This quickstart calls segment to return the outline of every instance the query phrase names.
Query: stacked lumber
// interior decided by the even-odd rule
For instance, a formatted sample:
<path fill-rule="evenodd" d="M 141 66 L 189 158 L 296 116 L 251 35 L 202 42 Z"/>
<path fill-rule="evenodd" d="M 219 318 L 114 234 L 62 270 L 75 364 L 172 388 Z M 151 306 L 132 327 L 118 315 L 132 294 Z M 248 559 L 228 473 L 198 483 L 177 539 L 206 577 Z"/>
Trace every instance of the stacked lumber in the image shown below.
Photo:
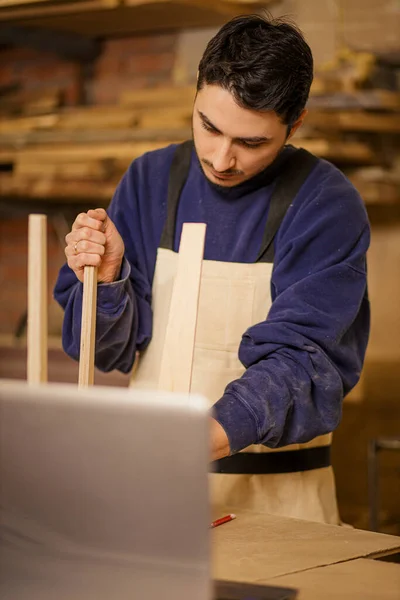
<path fill-rule="evenodd" d="M 387 55 L 354 50 L 346 46 L 340 47 L 332 60 L 319 66 L 312 86 L 306 130 L 311 129 L 315 135 L 324 135 L 330 139 L 353 140 L 367 144 L 375 153 L 375 159 L 371 165 L 343 165 L 343 170 L 359 191 L 366 204 L 391 205 L 400 202 L 400 146 L 399 142 L 400 126 L 400 95 L 398 81 L 398 69 L 400 65 L 400 56 L 395 53 Z"/>
<path fill-rule="evenodd" d="M 32 92 L 17 90 L 6 93 L 0 96 L 0 116 L 25 116 L 45 114 L 58 109 L 63 104 L 62 91 L 57 89 L 50 89 L 45 92 Z"/>
<path fill-rule="evenodd" d="M 36 99 L 35 109 L 19 107 L 18 117 L 13 110 L 0 113 L 0 199 L 35 199 L 71 201 L 89 200 L 102 205 L 107 204 L 121 176 L 132 161 L 144 153 L 191 137 L 191 117 L 194 94 L 194 87 L 170 87 L 138 90 L 123 93 L 118 105 L 63 108 Z M 346 172 L 360 190 L 366 203 L 394 203 L 400 201 L 398 162 L 381 151 L 383 141 L 389 136 L 394 158 L 398 151 L 400 94 L 386 92 L 380 93 L 376 91 L 367 92 L 312 96 L 309 105 L 309 114 L 303 127 L 293 140 L 294 145 L 303 147 L 317 155 L 333 162 Z"/>

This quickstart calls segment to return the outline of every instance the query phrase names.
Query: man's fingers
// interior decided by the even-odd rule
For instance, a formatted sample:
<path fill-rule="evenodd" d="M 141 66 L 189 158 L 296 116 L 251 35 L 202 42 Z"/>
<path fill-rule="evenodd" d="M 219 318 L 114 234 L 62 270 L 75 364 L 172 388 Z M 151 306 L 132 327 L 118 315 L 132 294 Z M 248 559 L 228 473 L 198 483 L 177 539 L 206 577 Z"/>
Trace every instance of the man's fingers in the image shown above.
<path fill-rule="evenodd" d="M 72 230 L 76 230 L 83 227 L 87 227 L 99 231 L 104 231 L 104 221 L 107 215 L 103 209 L 91 210 L 86 213 L 80 213 L 76 218 L 72 226 Z M 99 213 L 100 210 L 103 212 Z"/>
<path fill-rule="evenodd" d="M 68 257 L 68 265 L 74 272 L 87 266 L 94 266 L 99 267 L 101 263 L 102 257 L 98 254 L 93 254 L 84 253 L 73 256 Z"/>
<path fill-rule="evenodd" d="M 97 254 L 102 257 L 105 253 L 105 248 L 104 244 L 98 244 L 87 240 L 83 240 L 73 241 L 65 247 L 65 253 L 67 257 L 76 256 L 80 254 Z"/>
<path fill-rule="evenodd" d="M 107 219 L 107 214 L 104 208 L 98 208 L 96 209 L 91 209 L 87 211 L 87 215 L 91 218 L 93 218 L 97 220 L 104 221 Z"/>
<path fill-rule="evenodd" d="M 74 243 L 82 241 L 90 241 L 104 246 L 106 242 L 106 238 L 105 234 L 100 231 L 95 230 L 88 227 L 81 227 L 83 228 L 76 229 L 68 233 L 65 238 L 67 245 L 74 245 Z M 81 244 L 78 245 L 83 249 L 84 249 Z"/>

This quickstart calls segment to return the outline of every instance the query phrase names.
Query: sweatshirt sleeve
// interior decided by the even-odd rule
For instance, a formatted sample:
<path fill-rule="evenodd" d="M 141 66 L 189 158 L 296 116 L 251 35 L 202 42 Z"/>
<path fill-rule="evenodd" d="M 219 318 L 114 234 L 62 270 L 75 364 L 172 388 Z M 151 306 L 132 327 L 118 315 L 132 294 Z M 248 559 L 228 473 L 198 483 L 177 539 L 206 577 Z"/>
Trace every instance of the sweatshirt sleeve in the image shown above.
<path fill-rule="evenodd" d="M 133 162 L 119 184 L 107 212 L 124 240 L 125 252 L 119 281 L 98 285 L 95 364 L 100 370 L 108 372 L 116 368 L 125 373 L 130 371 L 134 361 L 136 350 L 143 350 L 150 341 L 152 332 L 151 281 L 152 275 L 149 271 L 144 244 L 143 219 L 141 219 L 136 187 L 138 178 L 137 166 Z M 79 358 L 83 284 L 77 280 L 73 271 L 65 264 L 61 269 L 54 290 L 54 296 L 64 310 L 62 340 L 64 351 L 74 359 Z"/>
<path fill-rule="evenodd" d="M 354 387 L 360 376 L 369 334 L 369 308 L 366 277 L 366 255 L 370 238 L 369 222 L 360 196 L 343 175 L 334 169 L 318 183 L 318 174 L 312 175 L 307 194 L 302 190 L 289 209 L 276 238 L 274 268 L 272 278 L 272 306 L 266 320 L 251 327 L 244 333 L 239 350 L 239 358 L 246 368 L 244 375 L 228 385 L 223 396 L 214 406 L 214 416 L 227 432 L 232 454 L 251 444 L 258 443 L 273 447 L 306 442 L 317 436 L 333 431 L 340 422 L 343 397 Z"/>

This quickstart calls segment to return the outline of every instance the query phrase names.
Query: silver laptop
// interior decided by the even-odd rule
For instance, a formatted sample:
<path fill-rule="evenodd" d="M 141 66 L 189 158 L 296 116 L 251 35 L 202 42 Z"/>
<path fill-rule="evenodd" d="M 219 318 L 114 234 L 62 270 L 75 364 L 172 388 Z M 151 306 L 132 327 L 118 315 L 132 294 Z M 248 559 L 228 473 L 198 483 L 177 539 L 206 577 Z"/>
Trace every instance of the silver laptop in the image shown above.
<path fill-rule="evenodd" d="M 209 449 L 206 400 L 199 396 L 136 391 L 121 388 L 95 387 L 78 391 L 77 386 L 56 384 L 36 386 L 2 380 L 0 386 L 0 597 L 9 600 L 208 600 L 212 596 L 209 557 L 209 526 L 210 522 L 207 479 Z"/>

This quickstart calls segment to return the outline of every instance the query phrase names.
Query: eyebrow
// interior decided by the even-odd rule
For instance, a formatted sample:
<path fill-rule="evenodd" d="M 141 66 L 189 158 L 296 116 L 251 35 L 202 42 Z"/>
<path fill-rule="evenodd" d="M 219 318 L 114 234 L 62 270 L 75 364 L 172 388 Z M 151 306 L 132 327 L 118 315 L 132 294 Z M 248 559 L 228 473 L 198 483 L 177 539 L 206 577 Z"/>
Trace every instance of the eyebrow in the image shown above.
<path fill-rule="evenodd" d="M 240 137 L 234 138 L 234 141 L 237 141 L 249 143 L 261 143 L 271 141 L 272 138 L 255 136 L 256 137 Z M 207 125 L 218 133 L 223 134 L 208 118 L 205 114 L 198 110 L 198 113 L 200 117 Z"/>

